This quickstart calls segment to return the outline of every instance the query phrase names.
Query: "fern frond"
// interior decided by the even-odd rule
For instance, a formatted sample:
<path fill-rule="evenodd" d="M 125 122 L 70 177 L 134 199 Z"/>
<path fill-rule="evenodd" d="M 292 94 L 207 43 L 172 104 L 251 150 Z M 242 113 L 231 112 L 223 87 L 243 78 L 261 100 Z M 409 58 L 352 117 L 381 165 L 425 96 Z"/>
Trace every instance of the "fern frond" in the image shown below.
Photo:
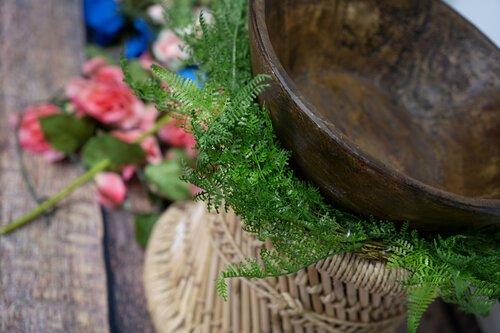
<path fill-rule="evenodd" d="M 234 105 L 239 105 L 243 107 L 249 107 L 253 102 L 254 104 L 256 99 L 269 85 L 264 83 L 270 78 L 268 75 L 259 74 L 261 75 L 257 75 L 249 81 L 247 85 L 242 88 L 237 94 L 234 99 Z"/>
<path fill-rule="evenodd" d="M 353 251 L 368 256 L 388 258 L 388 267 L 406 269 L 411 274 L 404 283 L 409 295 L 409 330 L 415 332 L 419 321 L 428 305 L 438 296 L 476 313 L 485 313 L 493 301 L 500 296 L 500 252 L 495 235 L 496 231 L 476 230 L 441 237 L 435 234 L 422 235 L 410 230 L 408 222 L 398 226 L 388 221 L 364 218 L 347 213 L 326 202 L 316 188 L 298 178 L 289 165 L 291 154 L 282 147 L 277 139 L 267 110 L 256 103 L 256 97 L 265 90 L 267 77 L 260 75 L 253 77 L 251 72 L 246 0 L 217 0 L 213 8 L 214 22 L 208 25 L 201 15 L 200 20 L 201 33 L 197 32 L 184 37 L 193 61 L 207 76 L 202 89 L 157 66 L 153 68 L 154 79 L 166 82 L 169 87 L 169 99 L 178 103 L 178 112 L 190 115 L 192 132 L 197 142 L 198 157 L 195 168 L 186 171 L 185 179 L 205 190 L 197 198 L 207 201 L 209 208 L 230 207 L 243 218 L 243 230 L 253 233 L 259 240 L 269 240 L 273 246 L 273 251 L 262 250 L 259 259 L 249 259 L 241 264 L 227 267 L 217 281 L 217 291 L 227 298 L 226 278 L 262 278 L 292 273 L 334 254 Z M 140 95 L 158 99 L 160 103 L 167 99 L 157 91 L 158 84 L 149 86 L 136 86 L 136 90 Z"/>
<path fill-rule="evenodd" d="M 424 313 L 430 304 L 437 298 L 438 294 L 439 286 L 430 284 L 425 284 L 420 286 L 412 288 L 408 290 L 408 322 L 407 320 L 408 328 L 407 326 L 408 333 L 416 333 L 421 319 Z"/>

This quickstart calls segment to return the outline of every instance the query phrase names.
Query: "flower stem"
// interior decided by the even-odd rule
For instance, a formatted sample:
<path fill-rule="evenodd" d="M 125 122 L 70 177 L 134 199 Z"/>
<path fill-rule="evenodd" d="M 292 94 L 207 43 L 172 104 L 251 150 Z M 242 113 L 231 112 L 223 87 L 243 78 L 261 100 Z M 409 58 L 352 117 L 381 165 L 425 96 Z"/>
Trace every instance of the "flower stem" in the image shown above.
<path fill-rule="evenodd" d="M 24 215 L 5 226 L 0 229 L 0 235 L 5 235 L 23 226 L 29 222 L 43 214 L 46 211 L 53 207 L 65 198 L 71 194 L 77 189 L 93 179 L 96 174 L 104 170 L 110 166 L 111 161 L 107 159 L 100 162 L 72 182 L 55 195 L 40 204 L 30 212 Z M 150 136 L 154 135 L 166 124 L 172 119 L 168 114 L 160 118 L 151 129 L 141 134 L 135 141 L 135 143 L 140 143 Z"/>
<path fill-rule="evenodd" d="M 77 189 L 91 180 L 98 173 L 105 170 L 110 164 L 110 160 L 106 159 L 98 163 L 81 176 L 77 178 L 55 195 L 43 202 L 35 208 L 33 210 L 0 229 L 0 235 L 5 235 L 23 226 L 32 220 L 38 217 L 68 196 Z"/>

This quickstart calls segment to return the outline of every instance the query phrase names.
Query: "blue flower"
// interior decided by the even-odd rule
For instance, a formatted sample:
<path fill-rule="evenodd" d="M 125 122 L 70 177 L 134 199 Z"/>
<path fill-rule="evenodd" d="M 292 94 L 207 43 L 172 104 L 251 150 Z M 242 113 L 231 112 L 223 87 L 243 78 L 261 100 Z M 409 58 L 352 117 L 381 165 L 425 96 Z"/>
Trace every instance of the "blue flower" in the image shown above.
<path fill-rule="evenodd" d="M 138 57 L 142 54 L 148 49 L 149 45 L 155 38 L 155 34 L 147 23 L 142 19 L 138 18 L 133 20 L 133 25 L 137 33 L 137 34 L 129 38 L 125 42 L 125 47 L 124 54 L 127 59 Z"/>
<path fill-rule="evenodd" d="M 107 46 L 114 42 L 125 25 L 125 18 L 120 12 L 117 2 L 114 0 L 84 0 L 84 10 L 85 22 L 89 32 L 89 40 L 92 42 L 102 46 Z"/>
<path fill-rule="evenodd" d="M 184 68 L 177 71 L 177 74 L 185 79 L 193 81 L 197 83 L 198 87 L 203 88 L 203 84 L 204 83 L 197 79 L 199 79 L 198 67 L 196 66 L 189 66 Z M 203 79 L 203 74 L 202 77 Z"/>

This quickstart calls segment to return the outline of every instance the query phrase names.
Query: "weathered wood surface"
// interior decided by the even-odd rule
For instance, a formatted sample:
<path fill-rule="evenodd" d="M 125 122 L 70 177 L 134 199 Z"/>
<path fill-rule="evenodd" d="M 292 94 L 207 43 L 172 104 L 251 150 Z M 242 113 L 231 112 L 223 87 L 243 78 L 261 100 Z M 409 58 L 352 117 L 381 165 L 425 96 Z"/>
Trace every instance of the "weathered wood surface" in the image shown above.
<path fill-rule="evenodd" d="M 146 305 L 146 301 L 142 282 L 143 270 L 144 251 L 135 240 L 135 236 L 133 216 L 131 213 L 124 211 L 117 211 L 105 215 L 106 241 L 105 247 L 107 252 L 108 272 L 108 281 L 110 301 L 110 326 L 113 332 L 139 332 L 144 333 L 153 332 L 153 329 Z"/>
<path fill-rule="evenodd" d="M 42 219 L 7 237 L 0 237 L 0 332 L 152 332 L 152 327 L 146 310 L 142 281 L 143 252 L 135 241 L 132 214 L 124 211 L 105 214 L 105 229 L 91 186 L 79 190 L 58 209 L 48 224 Z M 5 223 L 27 211 L 35 205 L 23 180 L 16 153 L 14 131 L 9 125 L 9 117 L 36 101 L 43 101 L 78 72 L 83 60 L 84 35 L 81 20 L 81 5 L 79 0 L 0 0 L 0 223 Z M 81 172 L 72 165 L 50 165 L 38 158 L 27 155 L 22 157 L 36 189 L 40 196 L 50 195 Z M 427 315 L 423 324 L 427 331 L 454 332 L 451 318 L 439 307 Z M 145 205 L 137 194 L 133 192 L 131 201 L 135 209 L 143 209 Z"/>
<path fill-rule="evenodd" d="M 414 228 L 447 232 L 458 228 L 500 224 L 500 144 L 500 50 L 472 25 L 439 0 L 347 0 L 288 1 L 250 0 L 250 28 L 253 69 L 255 73 L 269 74 L 272 80 L 269 88 L 262 95 L 262 101 L 269 109 L 276 134 L 285 147 L 291 151 L 294 164 L 304 177 L 313 182 L 329 200 L 357 213 L 398 221 L 409 221 Z"/>
<path fill-rule="evenodd" d="M 106 275 L 103 257 L 103 226 L 100 211 L 95 201 L 92 188 L 87 186 L 79 190 L 56 211 L 47 225 L 42 218 L 8 237 L 0 237 L 0 332 L 109 332 Z M 1 0 L 0 5 L 0 197 L 1 224 L 4 224 L 34 207 L 34 203 L 22 178 L 20 166 L 17 159 L 15 135 L 7 119 L 35 101 L 46 99 L 78 72 L 84 58 L 84 33 L 81 22 L 81 2 L 77 0 Z M 35 188 L 42 197 L 54 193 L 81 172 L 76 168 L 68 165 L 49 165 L 41 159 L 30 155 L 23 158 Z"/>
<path fill-rule="evenodd" d="M 105 248 L 108 276 L 108 282 L 110 310 L 110 326 L 113 332 L 139 332 L 144 333 L 153 332 L 151 320 L 147 311 L 145 295 L 143 284 L 143 271 L 144 251 L 138 244 L 135 239 L 134 213 L 121 209 L 120 211 L 104 211 L 105 235 Z M 138 185 L 129 190 L 128 208 L 132 211 L 145 212 L 151 209 L 146 194 L 141 191 Z"/>

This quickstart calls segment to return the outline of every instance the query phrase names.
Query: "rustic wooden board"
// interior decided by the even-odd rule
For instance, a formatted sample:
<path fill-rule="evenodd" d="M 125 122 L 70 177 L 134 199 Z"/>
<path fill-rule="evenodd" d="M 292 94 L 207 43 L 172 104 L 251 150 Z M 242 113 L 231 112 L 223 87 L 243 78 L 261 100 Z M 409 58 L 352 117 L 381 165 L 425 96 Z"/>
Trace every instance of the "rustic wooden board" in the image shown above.
<path fill-rule="evenodd" d="M 154 332 L 150 317 L 147 311 L 145 295 L 143 284 L 143 272 L 144 250 L 140 247 L 135 238 L 134 214 L 127 210 L 111 211 L 104 210 L 105 234 L 105 249 L 108 274 L 108 285 L 110 302 L 110 326 L 113 332 L 138 332 L 145 333 Z M 134 211 L 151 211 L 147 197 L 139 188 L 139 185 L 129 190 L 128 208 Z"/>
<path fill-rule="evenodd" d="M 102 247 L 103 229 L 101 216 L 90 185 L 79 190 L 56 211 L 48 225 L 42 218 L 8 237 L 0 237 L 0 332 L 109 332 L 106 275 Z M 80 0 L 47 0 L 43 1 L 1 0 L 0 5 L 0 215 L 2 225 L 34 207 L 34 203 L 22 178 L 20 166 L 17 159 L 15 135 L 8 121 L 9 117 L 33 102 L 46 99 L 73 75 L 77 74 L 83 60 L 84 35 L 82 27 L 82 6 Z M 49 165 L 39 158 L 24 156 L 24 161 L 35 188 L 43 196 L 52 194 L 80 173 L 77 168 L 67 165 Z"/>

